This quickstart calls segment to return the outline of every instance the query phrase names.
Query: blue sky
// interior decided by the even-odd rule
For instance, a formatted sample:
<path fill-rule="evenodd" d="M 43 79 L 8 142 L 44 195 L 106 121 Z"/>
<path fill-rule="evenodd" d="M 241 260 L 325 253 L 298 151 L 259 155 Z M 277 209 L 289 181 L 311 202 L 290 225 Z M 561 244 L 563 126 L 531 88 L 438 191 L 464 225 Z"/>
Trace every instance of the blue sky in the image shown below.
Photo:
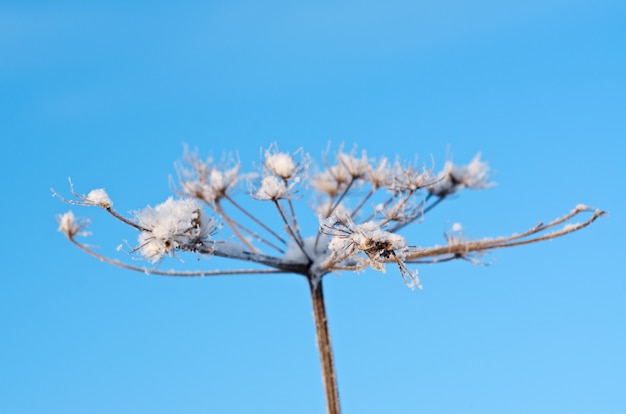
<path fill-rule="evenodd" d="M 232 277 L 185 280 L 135 274 L 99 262 L 70 246 L 56 229 L 55 216 L 69 208 L 50 196 L 50 186 L 66 194 L 69 175 L 80 193 L 104 186 L 122 213 L 164 201 L 171 193 L 168 180 L 187 143 L 204 155 L 237 152 L 244 166 L 258 161 L 260 148 L 276 141 L 284 151 L 303 147 L 317 159 L 328 143 L 357 144 L 372 156 L 400 154 L 404 159 L 468 162 L 479 150 L 492 167 L 497 186 L 481 192 L 465 192 L 437 208 L 424 222 L 404 234 L 415 245 L 443 243 L 442 233 L 457 220 L 471 237 L 495 236 L 520 231 L 563 214 L 580 202 L 611 212 L 589 228 L 559 240 L 492 253 L 487 267 L 460 262 L 419 267 L 424 291 L 407 290 L 396 271 L 328 275 L 325 288 L 343 410 L 347 413 L 410 412 L 447 413 L 626 413 L 626 267 L 623 260 L 625 199 L 622 189 L 626 102 L 626 6 L 618 1 L 436 2 L 233 2 L 92 4 L 77 2 L 7 2 L 0 6 L 0 133 L 3 143 L 3 269 L 0 281 L 0 411 L 10 413 L 198 413 L 212 412 L 323 413 L 324 399 L 307 283 L 295 276 Z M 92 242 L 108 253 L 133 234 L 97 210 L 72 208 L 76 214 L 93 217 Z"/>

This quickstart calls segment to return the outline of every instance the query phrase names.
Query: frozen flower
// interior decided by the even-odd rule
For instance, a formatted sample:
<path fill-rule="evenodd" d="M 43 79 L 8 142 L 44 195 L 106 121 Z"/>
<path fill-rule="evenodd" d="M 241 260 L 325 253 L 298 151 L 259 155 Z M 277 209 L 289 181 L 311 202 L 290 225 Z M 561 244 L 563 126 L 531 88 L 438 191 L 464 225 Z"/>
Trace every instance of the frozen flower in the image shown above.
<path fill-rule="evenodd" d="M 362 151 L 361 158 L 358 158 L 353 155 L 354 151 L 349 154 L 343 152 L 339 152 L 338 156 L 339 163 L 344 167 L 348 174 L 352 176 L 352 178 L 362 178 L 371 168 L 365 151 Z"/>
<path fill-rule="evenodd" d="M 385 263 L 392 261 L 396 262 L 406 283 L 411 287 L 419 286 L 419 280 L 415 271 L 409 271 L 404 262 L 404 256 L 408 249 L 405 238 L 400 235 L 383 230 L 378 223 L 372 221 L 356 224 L 350 220 L 339 220 L 333 216 L 321 222 L 321 232 L 331 237 L 328 248 L 332 253 L 324 264 L 330 268 L 345 261 L 349 266 L 353 262 L 356 269 L 368 266 L 385 273 Z M 363 252 L 367 258 L 357 255 Z"/>
<path fill-rule="evenodd" d="M 287 186 L 284 180 L 280 180 L 277 176 L 270 175 L 263 178 L 260 188 L 255 192 L 254 197 L 259 200 L 272 200 L 287 199 L 293 197 L 291 191 L 294 185 Z"/>
<path fill-rule="evenodd" d="M 419 217 L 422 212 L 422 203 L 418 204 L 412 201 L 402 199 L 392 204 L 379 204 L 373 207 L 376 214 L 383 217 L 385 222 L 389 222 L 393 221 L 399 223 L 408 223 L 412 222 Z"/>
<path fill-rule="evenodd" d="M 199 203 L 192 199 L 175 200 L 170 197 L 167 201 L 154 207 L 149 206 L 136 213 L 137 223 L 140 227 L 147 230 L 140 232 L 138 249 L 145 258 L 155 262 L 172 253 L 176 250 L 195 251 L 205 252 L 211 248 L 208 243 L 211 236 L 217 229 L 215 221 L 204 214 Z"/>
<path fill-rule="evenodd" d="M 443 171 L 439 173 L 434 184 L 428 187 L 428 192 L 441 198 L 454 193 L 462 188 L 477 189 L 482 189 L 494 185 L 488 179 L 489 165 L 479 159 L 481 155 L 479 152 L 467 166 L 458 166 L 448 161 L 445 166 Z"/>
<path fill-rule="evenodd" d="M 213 159 L 209 158 L 205 161 L 201 160 L 195 153 L 191 153 L 186 150 L 183 160 L 191 168 L 177 168 L 179 184 L 181 188 L 180 193 L 186 196 L 196 198 L 211 203 L 218 201 L 237 185 L 240 180 L 240 162 L 235 162 L 233 166 L 229 168 L 225 166 L 218 166 L 214 165 Z"/>
<path fill-rule="evenodd" d="M 57 220 L 59 224 L 58 231 L 64 233 L 67 237 L 71 239 L 78 234 L 87 226 L 88 222 L 84 221 L 80 221 L 76 219 L 72 211 L 69 211 L 65 213 L 57 216 Z"/>
<path fill-rule="evenodd" d="M 394 250 L 401 250 L 406 248 L 406 242 L 403 236 L 382 230 L 376 222 L 370 221 L 360 224 L 349 223 L 345 225 L 343 230 L 348 232 L 332 237 L 329 247 L 332 251 L 338 252 L 353 249 L 365 252 L 371 257 L 381 255 L 388 256 L 388 252 Z"/>
<path fill-rule="evenodd" d="M 292 180 L 307 169 L 310 162 L 308 154 L 303 153 L 302 149 L 297 150 L 293 155 L 291 154 L 279 151 L 275 142 L 266 150 L 264 155 L 265 157 L 264 166 L 270 173 L 284 180 Z M 294 156 L 298 157 L 299 161 L 295 161 Z"/>
<path fill-rule="evenodd" d="M 85 201 L 104 208 L 109 208 L 112 206 L 112 202 L 104 189 L 95 189 L 90 191 L 88 195 L 85 197 Z"/>
<path fill-rule="evenodd" d="M 322 172 L 314 175 L 311 181 L 314 188 L 318 191 L 332 197 L 336 196 L 347 188 L 348 184 L 351 180 L 351 177 L 347 170 L 341 165 L 335 165 Z"/>
<path fill-rule="evenodd" d="M 392 174 L 389 162 L 386 157 L 382 157 L 378 162 L 378 166 L 374 168 L 370 165 L 368 169 L 366 174 L 365 179 L 372 184 L 375 189 L 386 186 L 391 179 Z"/>
<path fill-rule="evenodd" d="M 268 151 L 266 151 L 265 158 L 265 165 L 272 173 L 281 178 L 285 180 L 292 178 L 295 173 L 296 169 L 296 165 L 292 158 L 290 154 L 286 153 L 276 153 L 272 154 Z"/>
<path fill-rule="evenodd" d="M 239 163 L 235 165 L 235 166 L 229 169 L 224 169 L 222 170 L 215 168 L 210 171 L 209 177 L 208 181 L 209 185 L 217 195 L 221 195 L 226 194 L 227 190 L 234 186 L 238 182 L 238 178 L 240 167 Z"/>
<path fill-rule="evenodd" d="M 425 168 L 417 169 L 410 164 L 405 167 L 401 165 L 399 161 L 395 163 L 393 179 L 389 181 L 388 186 L 390 190 L 397 192 L 403 192 L 405 191 L 414 192 L 428 185 L 432 180 L 431 175 L 432 171 Z"/>

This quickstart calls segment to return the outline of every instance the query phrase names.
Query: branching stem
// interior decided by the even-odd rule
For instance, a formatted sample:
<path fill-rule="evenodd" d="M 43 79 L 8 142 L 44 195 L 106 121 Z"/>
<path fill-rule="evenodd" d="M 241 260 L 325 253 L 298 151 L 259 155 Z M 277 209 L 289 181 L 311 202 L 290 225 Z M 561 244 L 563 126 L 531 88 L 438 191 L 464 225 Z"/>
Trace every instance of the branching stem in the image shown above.
<path fill-rule="evenodd" d="M 232 204 L 236 208 L 249 218 L 254 221 L 254 222 L 265 230 L 284 244 L 288 242 L 283 238 L 260 220 L 253 215 L 244 208 L 229 196 L 224 194 L 224 198 Z"/>
<path fill-rule="evenodd" d="M 257 252 L 258 250 L 242 235 L 237 226 L 235 221 L 234 221 L 225 213 L 218 199 L 213 205 L 215 212 L 222 217 L 235 236 L 249 249 L 253 252 Z"/>
<path fill-rule="evenodd" d="M 308 254 L 305 249 L 303 241 L 301 237 L 297 231 L 293 229 L 293 227 L 286 215 L 283 209 L 278 200 L 274 200 L 274 203 L 282 219 L 285 224 L 287 231 L 296 243 L 304 255 L 307 259 L 310 264 L 312 261 L 311 257 Z"/>

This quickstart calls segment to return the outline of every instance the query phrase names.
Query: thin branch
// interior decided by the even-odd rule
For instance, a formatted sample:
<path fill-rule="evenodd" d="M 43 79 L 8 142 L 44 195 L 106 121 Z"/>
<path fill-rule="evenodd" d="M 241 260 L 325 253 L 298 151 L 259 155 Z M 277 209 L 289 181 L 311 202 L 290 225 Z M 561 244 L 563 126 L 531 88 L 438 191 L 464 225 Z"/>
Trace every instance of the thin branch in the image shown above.
<path fill-rule="evenodd" d="M 305 257 L 306 257 L 309 263 L 312 263 L 313 261 L 306 251 L 304 245 L 303 241 L 300 236 L 292 227 L 288 219 L 285 214 L 285 213 L 278 200 L 273 200 L 276 207 L 282 219 L 285 224 L 287 231 L 296 243 Z"/>
<path fill-rule="evenodd" d="M 461 258 L 472 252 L 484 252 L 490 250 L 527 244 L 555 238 L 577 231 L 593 223 L 597 218 L 606 214 L 605 212 L 599 210 L 595 210 L 591 218 L 584 222 L 567 226 L 561 230 L 557 231 L 541 236 L 525 240 L 519 239 L 536 234 L 570 219 L 586 210 L 580 209 L 576 209 L 568 214 L 551 222 L 546 225 L 538 225 L 519 235 L 476 241 L 471 241 L 445 246 L 411 250 L 406 255 L 405 262 L 410 263 L 417 262 L 425 258 L 434 258 L 441 256 L 453 255 L 457 258 Z"/>
<path fill-rule="evenodd" d="M 382 204 L 382 208 L 385 208 L 391 204 L 396 200 L 398 196 L 401 192 L 394 191 L 391 196 L 386 199 Z M 371 213 L 368 217 L 363 220 L 363 222 L 371 221 L 375 218 L 377 213 L 376 210 L 375 211 Z"/>
<path fill-rule="evenodd" d="M 117 219 L 130 226 L 140 231 L 149 231 L 149 230 L 130 220 L 126 218 L 120 214 L 115 211 L 112 207 L 105 208 L 105 210 L 110 214 Z"/>
<path fill-rule="evenodd" d="M 103 209 L 111 215 L 117 219 L 130 226 L 140 231 L 149 231 L 135 222 L 125 217 L 118 213 L 110 206 L 105 207 L 91 202 L 87 200 L 86 196 L 82 196 L 78 194 L 74 191 L 73 184 L 70 179 L 70 190 L 73 196 L 83 201 L 70 200 L 65 198 L 53 189 L 51 189 L 53 196 L 59 198 L 63 202 L 68 204 L 75 205 L 93 207 L 98 207 Z"/>
<path fill-rule="evenodd" d="M 447 197 L 439 197 L 438 195 L 437 199 L 423 210 L 423 215 L 424 215 L 429 212 L 446 198 Z M 424 198 L 424 203 L 428 202 L 429 198 L 433 195 L 430 193 Z"/>
<path fill-rule="evenodd" d="M 226 270 L 191 271 L 181 271 L 171 270 L 165 271 L 157 269 L 149 269 L 145 267 L 134 266 L 112 259 L 106 257 L 92 250 L 85 245 L 77 241 L 72 237 L 68 237 L 69 241 L 81 250 L 103 262 L 125 269 L 149 274 L 167 276 L 190 277 L 220 276 L 235 275 L 270 274 L 287 273 L 291 272 L 287 270 L 271 269 L 248 269 Z"/>
<path fill-rule="evenodd" d="M 398 231 L 407 226 L 415 222 L 419 218 L 424 218 L 424 212 L 422 207 L 426 202 L 424 198 L 416 207 L 412 207 L 413 212 L 411 214 L 407 214 L 405 219 L 403 221 L 399 221 L 396 218 L 396 224 L 389 228 L 388 231 L 393 233 Z"/>
<path fill-rule="evenodd" d="M 236 208 L 245 215 L 252 220 L 261 227 L 284 244 L 287 244 L 286 240 L 257 218 L 237 203 L 229 196 L 225 194 L 224 198 L 232 204 Z"/>
<path fill-rule="evenodd" d="M 242 230 L 261 243 L 265 244 L 266 245 L 280 253 L 284 253 L 284 250 L 280 247 L 276 245 L 250 229 L 238 222 L 233 222 L 236 226 Z"/>
<path fill-rule="evenodd" d="M 358 212 L 365 204 L 376 192 L 380 187 L 376 187 L 372 186 L 372 187 L 368 193 L 364 196 L 360 202 L 353 210 L 350 216 L 352 218 L 356 217 L 355 216 Z"/>
<path fill-rule="evenodd" d="M 291 198 L 287 198 L 287 200 L 292 220 L 293 228 L 295 231 L 297 235 L 298 239 L 302 240 L 302 237 L 299 226 L 297 222 L 297 219 L 295 211 L 292 200 Z M 286 186 L 287 184 L 287 180 L 284 180 L 285 184 Z"/>
<path fill-rule="evenodd" d="M 392 207 L 392 212 L 394 213 L 398 211 L 410 198 L 414 193 L 414 191 L 407 191 L 407 194 L 396 204 Z M 384 227 L 388 222 L 392 220 L 391 218 L 393 214 L 390 214 L 379 223 L 380 227 Z"/>
<path fill-rule="evenodd" d="M 217 199 L 213 205 L 214 211 L 222 217 L 228 226 L 238 239 L 249 249 L 254 252 L 258 252 L 258 250 L 240 233 L 237 227 L 237 223 L 228 216 L 223 209 L 220 203 Z"/>

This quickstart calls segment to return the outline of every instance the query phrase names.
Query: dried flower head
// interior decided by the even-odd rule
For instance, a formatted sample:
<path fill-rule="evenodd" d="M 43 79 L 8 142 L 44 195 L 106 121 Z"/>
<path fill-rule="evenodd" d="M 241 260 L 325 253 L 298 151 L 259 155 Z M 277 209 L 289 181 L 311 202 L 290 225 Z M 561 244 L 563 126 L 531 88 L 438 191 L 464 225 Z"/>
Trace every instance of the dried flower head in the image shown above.
<path fill-rule="evenodd" d="M 405 238 L 400 235 L 383 230 L 377 222 L 369 221 L 360 224 L 356 224 L 350 220 L 339 220 L 334 215 L 321 222 L 320 232 L 331 237 L 328 248 L 332 253 L 323 265 L 330 269 L 347 269 L 360 270 L 367 266 L 385 273 L 385 264 L 392 261 L 396 263 L 405 282 L 410 288 L 421 287 L 416 271 L 410 271 L 403 261 L 408 248 Z"/>
<path fill-rule="evenodd" d="M 313 187 L 320 193 L 325 194 L 332 198 L 345 191 L 351 181 L 351 176 L 343 165 L 334 165 L 329 167 L 325 170 L 314 175 L 311 180 Z"/>
<path fill-rule="evenodd" d="M 356 148 L 350 153 L 345 153 L 341 149 L 337 155 L 338 162 L 343 166 L 348 174 L 354 179 L 361 178 L 365 176 L 371 169 L 369 160 L 368 160 L 366 151 L 363 150 L 360 158 L 355 156 Z"/>
<path fill-rule="evenodd" d="M 254 194 L 254 198 L 258 200 L 271 200 L 275 201 L 281 199 L 289 199 L 293 197 L 292 191 L 294 186 L 294 183 L 288 186 L 284 180 L 280 180 L 277 176 L 270 175 L 263 178 L 261 182 L 260 188 L 258 188 Z"/>
<path fill-rule="evenodd" d="M 308 154 L 304 152 L 302 148 L 296 150 L 293 154 L 284 152 L 280 152 L 276 143 L 274 143 L 265 150 L 263 166 L 270 175 L 274 175 L 286 181 L 292 180 L 299 181 L 309 167 L 310 162 L 310 158 Z"/>
<path fill-rule="evenodd" d="M 139 245 L 137 249 L 148 260 L 155 262 L 177 250 L 190 251 L 194 252 L 203 251 L 210 247 L 209 241 L 212 234 L 216 231 L 218 227 L 213 219 L 204 214 L 198 202 L 192 199 L 186 199 L 176 200 L 170 197 L 167 201 L 154 207 L 149 206 L 135 213 L 139 227 L 146 229 L 141 232 L 138 239 Z"/>
<path fill-rule="evenodd" d="M 449 161 L 445 165 L 444 170 L 437 175 L 436 180 L 428 189 L 429 193 L 441 197 L 445 197 L 454 193 L 462 188 L 475 189 L 483 189 L 493 185 L 489 180 L 489 168 L 488 164 L 480 160 L 481 155 L 479 152 L 468 165 L 462 166 L 458 166 Z"/>
<path fill-rule="evenodd" d="M 389 184 L 393 178 L 393 174 L 390 163 L 386 157 L 381 157 L 378 162 L 378 166 L 369 165 L 365 176 L 366 181 L 372 184 L 373 188 L 376 189 L 390 185 Z"/>
<path fill-rule="evenodd" d="M 101 189 L 95 189 L 89 192 L 85 199 L 87 201 L 103 208 L 110 208 L 113 204 L 108 195 L 104 189 L 100 188 Z"/>
<path fill-rule="evenodd" d="M 87 221 L 81 221 L 76 219 L 72 211 L 69 211 L 65 213 L 57 216 L 58 227 L 58 231 L 63 232 L 69 239 L 73 239 L 77 235 L 78 235 L 88 226 L 89 222 Z"/>
<path fill-rule="evenodd" d="M 181 195 L 198 199 L 211 204 L 216 202 L 227 195 L 231 190 L 235 188 L 241 179 L 240 168 L 240 162 L 231 160 L 231 161 L 222 165 L 216 165 L 210 157 L 206 160 L 201 160 L 196 153 L 191 153 L 187 149 L 182 160 L 189 168 L 177 167 L 179 186 Z"/>

